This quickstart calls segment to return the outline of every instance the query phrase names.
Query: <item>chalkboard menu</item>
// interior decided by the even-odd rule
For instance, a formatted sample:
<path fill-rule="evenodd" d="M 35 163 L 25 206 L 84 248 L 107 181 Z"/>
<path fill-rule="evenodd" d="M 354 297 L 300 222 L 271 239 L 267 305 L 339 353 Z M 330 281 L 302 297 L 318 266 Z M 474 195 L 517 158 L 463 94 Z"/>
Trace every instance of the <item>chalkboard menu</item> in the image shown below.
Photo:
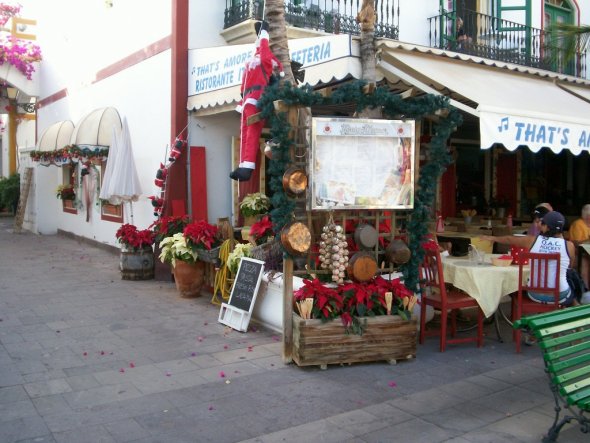
<path fill-rule="evenodd" d="M 234 282 L 229 301 L 229 305 L 247 312 L 251 312 L 253 308 L 254 303 L 261 279 L 264 268 L 264 262 L 259 260 L 248 258 L 242 258 Z"/>

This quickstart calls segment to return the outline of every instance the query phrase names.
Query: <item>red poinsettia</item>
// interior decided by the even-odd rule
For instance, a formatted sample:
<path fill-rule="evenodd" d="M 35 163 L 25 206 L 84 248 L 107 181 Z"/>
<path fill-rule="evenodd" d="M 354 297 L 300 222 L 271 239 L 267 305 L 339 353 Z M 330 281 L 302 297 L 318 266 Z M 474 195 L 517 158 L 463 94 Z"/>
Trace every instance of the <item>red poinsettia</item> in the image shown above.
<path fill-rule="evenodd" d="M 341 295 L 334 289 L 326 286 L 317 278 L 313 280 L 304 280 L 304 286 L 294 292 L 295 301 L 301 301 L 307 298 L 313 298 L 314 300 L 312 311 L 312 318 L 331 319 L 336 318 L 342 314 L 343 301 Z"/>
<path fill-rule="evenodd" d="M 150 227 L 153 231 L 155 237 L 155 241 L 159 244 L 164 238 L 172 236 L 178 233 L 182 233 L 184 229 L 187 225 L 189 221 L 187 214 L 182 216 L 163 216 L 151 224 Z"/>
<path fill-rule="evenodd" d="M 205 249 L 209 250 L 218 243 L 217 234 L 218 229 L 217 226 L 212 225 L 201 219 L 200 221 L 188 224 L 183 231 L 185 238 L 195 247 L 199 249 Z"/>
<path fill-rule="evenodd" d="M 116 235 L 118 242 L 130 249 L 141 249 L 147 246 L 151 246 L 154 241 L 154 233 L 150 229 L 138 230 L 136 226 L 131 224 L 124 224 L 117 230 Z"/>
<path fill-rule="evenodd" d="M 258 245 L 261 244 L 266 243 L 270 236 L 274 235 L 272 222 L 269 216 L 264 216 L 257 222 L 252 225 L 250 229 L 250 234 Z"/>

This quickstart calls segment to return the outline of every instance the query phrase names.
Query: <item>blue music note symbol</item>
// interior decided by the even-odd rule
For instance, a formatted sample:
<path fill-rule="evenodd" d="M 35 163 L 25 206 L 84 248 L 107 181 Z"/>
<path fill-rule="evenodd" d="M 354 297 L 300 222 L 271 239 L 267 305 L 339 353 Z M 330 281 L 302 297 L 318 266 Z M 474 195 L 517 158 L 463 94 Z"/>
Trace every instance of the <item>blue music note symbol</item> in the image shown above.
<path fill-rule="evenodd" d="M 509 126 L 509 118 L 507 117 L 505 117 L 501 119 L 501 125 L 497 127 L 499 132 L 503 132 L 504 130 L 508 130 Z"/>

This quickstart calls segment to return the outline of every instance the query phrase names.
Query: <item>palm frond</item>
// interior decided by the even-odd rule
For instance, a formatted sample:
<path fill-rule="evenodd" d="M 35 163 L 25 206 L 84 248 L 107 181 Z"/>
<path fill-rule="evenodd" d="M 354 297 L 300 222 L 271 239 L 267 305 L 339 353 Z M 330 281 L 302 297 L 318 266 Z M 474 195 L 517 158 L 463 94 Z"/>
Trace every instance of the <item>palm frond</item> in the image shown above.
<path fill-rule="evenodd" d="M 590 49 L 590 25 L 582 25 L 580 26 L 568 24 L 554 24 L 546 29 L 545 49 L 552 62 L 558 62 L 564 65 L 568 63 L 580 54 L 584 53 Z"/>

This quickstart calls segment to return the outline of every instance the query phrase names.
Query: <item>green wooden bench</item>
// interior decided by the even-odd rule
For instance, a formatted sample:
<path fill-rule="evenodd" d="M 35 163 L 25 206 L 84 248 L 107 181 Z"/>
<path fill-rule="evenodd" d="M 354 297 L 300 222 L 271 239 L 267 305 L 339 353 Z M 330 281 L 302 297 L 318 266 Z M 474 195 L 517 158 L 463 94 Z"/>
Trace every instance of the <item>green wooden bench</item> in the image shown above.
<path fill-rule="evenodd" d="M 579 423 L 583 433 L 588 433 L 590 429 L 590 359 L 590 305 L 584 305 L 522 318 L 514 323 L 514 328 L 520 328 L 534 334 L 543 353 L 545 368 L 555 400 L 555 419 L 547 434 L 542 442 L 555 442 L 561 429 L 565 424 L 575 420 Z M 569 411 L 560 419 L 562 407 Z"/>

